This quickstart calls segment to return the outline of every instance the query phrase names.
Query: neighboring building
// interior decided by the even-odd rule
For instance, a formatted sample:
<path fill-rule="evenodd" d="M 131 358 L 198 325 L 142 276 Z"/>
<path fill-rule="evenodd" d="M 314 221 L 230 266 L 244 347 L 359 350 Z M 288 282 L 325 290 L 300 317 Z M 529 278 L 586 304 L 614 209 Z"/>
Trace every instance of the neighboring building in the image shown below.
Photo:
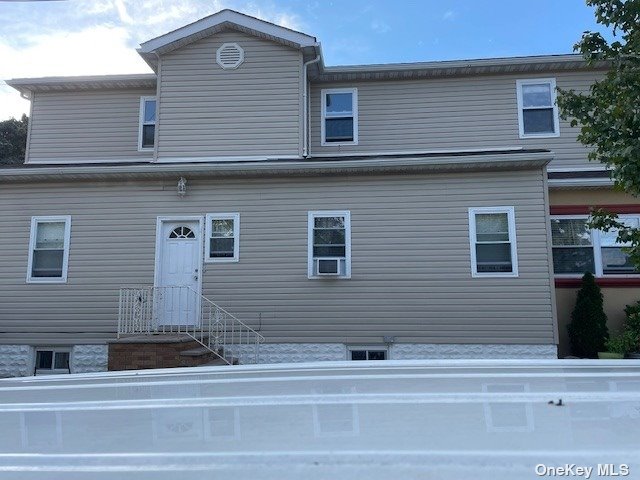
<path fill-rule="evenodd" d="M 152 309 L 154 326 L 202 325 L 209 299 L 264 336 L 260 362 L 376 358 L 546 357 L 567 354 L 565 327 L 582 271 L 592 268 L 603 286 L 612 326 L 620 322 L 624 305 L 636 299 L 640 279 L 608 236 L 584 230 L 589 205 L 608 205 L 636 222 L 640 203 L 613 190 L 604 167 L 587 162 L 587 151 L 576 141 L 577 129 L 560 120 L 554 102 L 556 87 L 584 90 L 605 71 L 588 67 L 579 56 L 569 55 L 326 68 L 316 38 L 227 10 L 142 44 L 139 51 L 155 74 L 17 79 L 7 82 L 32 100 L 26 166 L 0 170 L 0 253 L 3 273 L 0 277 L 0 370 L 15 374 L 32 374 L 36 360 L 40 371 L 86 371 L 106 368 L 106 342 L 116 337 L 119 318 L 135 329 L 143 308 Z M 156 297 L 178 284 L 198 292 L 192 297 Z M 150 297 L 121 286 L 157 286 Z M 237 350 L 241 362 L 248 352 Z"/>

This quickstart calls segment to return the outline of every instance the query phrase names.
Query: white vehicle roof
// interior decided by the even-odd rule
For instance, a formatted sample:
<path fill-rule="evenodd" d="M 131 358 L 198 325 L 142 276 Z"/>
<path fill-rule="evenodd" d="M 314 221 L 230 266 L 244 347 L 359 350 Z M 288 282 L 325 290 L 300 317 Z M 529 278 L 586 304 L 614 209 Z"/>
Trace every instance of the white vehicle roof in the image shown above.
<path fill-rule="evenodd" d="M 565 361 L 455 361 L 404 361 L 320 363 L 174 369 L 6 379 L 0 382 L 0 478 L 93 479 L 141 478 L 166 479 L 217 478 L 250 479 L 378 479 L 516 479 L 537 478 L 536 465 L 594 467 L 593 479 L 599 464 L 629 465 L 630 478 L 640 478 L 640 361 Z"/>

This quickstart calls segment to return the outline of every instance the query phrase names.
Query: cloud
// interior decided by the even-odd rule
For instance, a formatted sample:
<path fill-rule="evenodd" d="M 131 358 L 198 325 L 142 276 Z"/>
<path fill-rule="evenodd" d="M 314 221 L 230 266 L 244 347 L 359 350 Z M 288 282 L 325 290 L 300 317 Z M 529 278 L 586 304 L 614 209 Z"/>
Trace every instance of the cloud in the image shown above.
<path fill-rule="evenodd" d="M 452 10 L 448 10 L 443 14 L 442 19 L 446 21 L 450 21 L 454 20 L 456 16 L 456 12 Z"/>
<path fill-rule="evenodd" d="M 373 20 L 371 23 L 371 29 L 375 32 L 381 34 L 388 33 L 391 29 L 391 28 L 386 22 L 378 20 Z"/>
<path fill-rule="evenodd" d="M 77 0 L 70 2 L 52 2 L 42 8 L 36 8 L 29 4 L 9 4 L 0 13 L 0 79 L 29 77 L 141 73 L 151 71 L 134 49 L 141 43 L 226 8 L 231 8 L 295 30 L 304 30 L 305 26 L 300 17 L 273 4 L 261 2 L 258 6 L 254 1 L 228 0 L 183 0 L 176 2 L 165 0 Z M 29 104 L 12 88 L 0 81 L 0 120 L 13 116 L 18 117 L 28 112 Z"/>
<path fill-rule="evenodd" d="M 133 18 L 128 14 L 127 9 L 123 0 L 115 0 L 115 6 L 119 17 L 122 22 L 128 24 L 133 24 L 134 22 Z"/>

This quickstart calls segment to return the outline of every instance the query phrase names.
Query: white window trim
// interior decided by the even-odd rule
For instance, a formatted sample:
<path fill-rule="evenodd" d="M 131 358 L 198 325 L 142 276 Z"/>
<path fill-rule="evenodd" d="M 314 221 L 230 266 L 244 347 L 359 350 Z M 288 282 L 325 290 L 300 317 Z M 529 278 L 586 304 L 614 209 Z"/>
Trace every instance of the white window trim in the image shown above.
<path fill-rule="evenodd" d="M 599 278 L 613 278 L 617 279 L 632 278 L 640 278 L 640 273 L 634 274 L 604 274 L 603 270 L 601 248 L 601 234 L 600 230 L 590 229 L 593 253 L 594 255 L 594 277 Z M 564 219 L 568 220 L 575 219 L 585 220 L 589 218 L 589 215 L 551 215 L 549 219 Z M 583 273 L 569 273 L 557 274 L 553 273 L 555 278 L 582 278 Z M 618 216 L 618 220 L 623 221 L 627 218 L 631 218 L 640 219 L 640 214 L 622 214 Z M 554 247 L 552 237 L 552 251 Z"/>
<path fill-rule="evenodd" d="M 154 126 L 157 125 L 157 121 L 158 113 L 156 96 L 140 96 L 139 117 L 138 145 L 138 152 L 154 152 L 154 146 L 148 147 L 142 147 L 143 125 L 151 125 L 151 122 L 144 123 L 144 116 L 145 102 L 151 100 L 156 101 L 156 119 L 153 123 Z M 154 145 L 157 140 L 157 127 L 154 133 Z"/>
<path fill-rule="evenodd" d="M 385 345 L 378 345 L 380 346 L 372 345 L 347 345 L 346 360 L 351 361 L 351 351 L 368 351 L 372 350 L 379 351 L 385 351 L 385 361 L 390 360 L 389 353 L 389 347 Z"/>
<path fill-rule="evenodd" d="M 357 88 L 338 88 L 334 89 L 321 89 L 321 146 L 335 146 L 358 145 L 358 99 Z M 352 93 L 352 99 L 353 131 L 353 140 L 344 142 L 326 142 L 326 126 L 325 122 L 326 118 L 326 95 L 334 93 L 338 94 L 341 93 Z"/>
<path fill-rule="evenodd" d="M 516 80 L 516 81 L 518 116 L 519 136 L 521 139 L 532 138 L 551 138 L 560 136 L 559 113 L 556 98 L 556 78 L 534 78 L 532 79 L 528 79 Z M 523 109 L 523 102 L 522 87 L 523 85 L 547 83 L 550 85 L 554 125 L 554 133 L 533 133 L 527 134 L 524 132 Z"/>
<path fill-rule="evenodd" d="M 34 355 L 33 359 L 34 363 L 34 368 L 33 370 L 34 374 L 46 375 L 61 374 L 67 374 L 71 373 L 71 347 L 41 347 L 43 346 L 34 348 Z M 54 368 L 48 369 L 41 369 L 37 367 L 37 353 L 44 351 L 52 351 L 52 365 L 55 365 L 55 357 L 56 353 L 69 353 L 69 369 L 58 369 Z"/>
<path fill-rule="evenodd" d="M 206 237 L 205 242 L 205 263 L 228 263 L 239 262 L 239 245 L 240 241 L 239 237 L 240 229 L 240 213 L 208 213 L 206 216 L 206 222 L 205 233 Z M 210 242 L 212 231 L 212 226 L 211 224 L 213 220 L 226 220 L 231 218 L 234 222 L 234 232 L 233 236 L 234 240 L 234 256 L 231 258 L 210 258 Z"/>
<path fill-rule="evenodd" d="M 519 276 L 518 269 L 517 247 L 515 218 L 515 210 L 513 206 L 499 206 L 495 207 L 475 207 L 469 208 L 469 235 L 471 263 L 471 273 L 473 278 L 492 278 L 509 277 L 511 278 Z M 500 214 L 506 212 L 508 219 L 508 225 L 509 241 L 511 249 L 512 272 L 478 272 L 476 258 L 476 214 Z"/>
<path fill-rule="evenodd" d="M 350 211 L 308 211 L 308 279 L 351 279 L 351 232 Z M 329 276 L 321 275 L 314 275 L 313 239 L 314 219 L 318 217 L 337 217 L 341 216 L 345 218 L 345 271 L 344 275 Z"/>
<path fill-rule="evenodd" d="M 67 283 L 68 265 L 68 261 L 70 246 L 71 216 L 35 216 L 31 218 L 31 225 L 28 260 L 26 283 Z M 55 222 L 64 222 L 65 224 L 63 261 L 61 277 L 32 277 L 33 254 L 36 242 L 37 224 L 42 223 L 53 223 Z"/>

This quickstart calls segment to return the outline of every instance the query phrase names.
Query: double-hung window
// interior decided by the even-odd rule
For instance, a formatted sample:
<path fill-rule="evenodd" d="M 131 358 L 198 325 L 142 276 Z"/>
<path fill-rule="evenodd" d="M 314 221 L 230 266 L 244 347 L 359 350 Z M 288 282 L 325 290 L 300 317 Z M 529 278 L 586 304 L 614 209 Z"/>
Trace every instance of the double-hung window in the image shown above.
<path fill-rule="evenodd" d="M 558 111 L 556 103 L 556 84 L 555 79 L 531 79 L 527 80 L 517 80 L 516 84 L 517 88 L 517 97 L 520 138 L 537 137 L 553 137 L 559 135 L 559 122 Z"/>
<path fill-rule="evenodd" d="M 45 217 L 32 217 L 28 262 L 27 283 L 65 283 L 67 279 L 67 274 L 69 250 L 71 221 L 71 216 L 49 216 Z"/>
<path fill-rule="evenodd" d="M 471 254 L 472 277 L 518 277 L 518 269 L 515 224 L 515 215 L 513 207 L 481 207 L 469 209 L 469 227 Z"/>
<path fill-rule="evenodd" d="M 623 251 L 629 244 L 618 241 L 618 230 L 612 230 L 608 232 L 590 229 L 588 225 L 588 216 L 551 216 L 551 225 L 554 272 L 557 276 L 580 276 L 587 272 L 592 272 L 596 277 L 622 275 L 632 275 L 640 273 L 630 261 L 629 256 Z M 640 224 L 640 216 L 621 215 L 618 220 L 627 226 L 637 228 Z"/>
<path fill-rule="evenodd" d="M 322 112 L 321 131 L 321 145 L 358 145 L 358 139 L 357 89 L 349 88 L 347 89 L 330 89 L 321 91 Z"/>
<path fill-rule="evenodd" d="M 552 243 L 554 270 L 556 274 L 566 274 L 590 272 L 595 272 L 595 262 L 592 231 L 588 228 L 587 221 L 587 217 L 581 218 L 551 218 Z"/>
<path fill-rule="evenodd" d="M 153 150 L 155 142 L 156 118 L 157 114 L 156 109 L 156 98 L 151 96 L 145 96 L 140 99 L 139 133 L 138 146 L 138 150 L 141 151 Z"/>
<path fill-rule="evenodd" d="M 351 244 L 350 221 L 350 211 L 318 211 L 308 213 L 308 278 L 323 278 L 327 277 L 350 278 L 351 274 Z"/>
<path fill-rule="evenodd" d="M 238 213 L 221 213 L 217 214 L 206 214 L 206 234 L 207 238 L 206 247 L 206 255 L 205 260 L 208 262 L 235 262 L 239 261 L 239 227 L 240 219 Z"/>

